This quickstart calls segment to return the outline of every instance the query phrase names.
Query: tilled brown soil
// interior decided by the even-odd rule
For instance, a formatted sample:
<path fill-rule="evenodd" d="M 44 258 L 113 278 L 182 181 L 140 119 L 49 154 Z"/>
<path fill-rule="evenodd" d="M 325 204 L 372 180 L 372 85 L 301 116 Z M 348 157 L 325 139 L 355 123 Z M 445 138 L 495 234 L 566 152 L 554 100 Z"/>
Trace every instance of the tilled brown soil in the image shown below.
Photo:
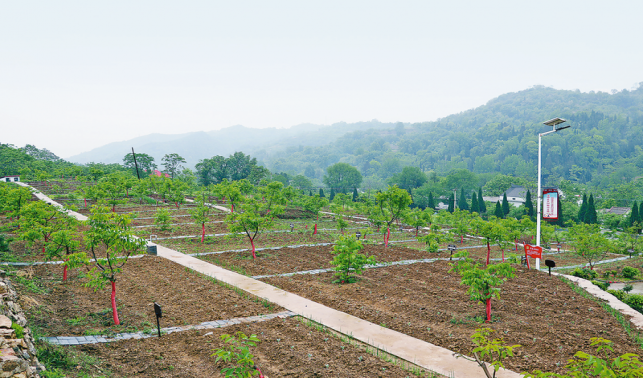
<path fill-rule="evenodd" d="M 139 331 L 156 323 L 152 304 L 156 301 L 162 306 L 163 312 L 162 327 L 195 324 L 207 321 L 257 315 L 283 311 L 280 307 L 275 305 L 251 300 L 249 296 L 239 294 L 181 266 L 159 257 L 146 256 L 129 260 L 121 274 L 117 276 L 116 289 L 116 299 L 122 326 L 113 326 L 110 297 L 112 291 L 109 286 L 95 293 L 92 289 L 81 286 L 87 280 L 78 276 L 78 271 L 70 272 L 70 279 L 66 282 L 61 282 L 62 270 L 61 266 L 38 266 L 33 269 L 33 277 L 41 282 L 48 293 L 32 293 L 24 285 L 16 284 L 23 296 L 23 303 L 31 325 L 40 328 L 48 336 L 81 335 L 90 330 L 101 333 Z"/>
<path fill-rule="evenodd" d="M 223 343 L 218 336 L 222 334 L 234 334 L 240 331 L 247 335 L 256 334 L 261 341 L 251 349 L 255 363 L 269 378 L 286 377 L 407 377 L 412 375 L 396 366 L 376 358 L 359 347 L 341 341 L 327 333 L 305 325 L 295 319 L 278 319 L 252 324 L 242 324 L 224 328 L 204 331 L 191 331 L 171 334 L 156 338 L 121 341 L 116 343 L 84 345 L 76 348 L 100 359 L 99 368 L 108 369 L 117 377 L 223 377 L 219 370 L 227 365 L 221 362 L 215 363 L 214 351 L 222 347 Z"/>
<path fill-rule="evenodd" d="M 333 249 L 333 245 L 327 246 L 310 246 L 295 248 L 284 248 L 277 250 L 270 250 L 258 252 L 256 261 L 252 259 L 250 253 L 226 253 L 200 256 L 199 258 L 217 265 L 228 268 L 233 266 L 252 276 L 259 275 L 266 275 L 329 268 L 333 267 L 330 263 L 334 257 L 331 253 Z M 436 258 L 435 254 L 403 247 L 392 245 L 386 248 L 382 245 L 376 245 L 366 244 L 361 253 L 374 256 L 378 262 L 389 262 L 430 258 Z"/>
<path fill-rule="evenodd" d="M 484 317 L 484 305 L 471 301 L 458 275 L 450 273 L 447 261 L 366 270 L 358 283 L 343 285 L 332 284 L 333 273 L 268 278 L 263 281 L 336 309 L 409 335 L 461 353 L 469 353 L 473 347 L 470 337 L 477 328 L 488 326 L 498 331 L 495 335 L 504 337 L 506 343 L 523 345 L 517 351 L 516 357 L 508 359 L 505 364 L 509 369 L 519 372 L 536 369 L 558 372 L 577 350 L 596 353 L 589 345 L 590 337 L 603 337 L 613 341 L 616 353 L 639 353 L 640 349 L 631 339 L 616 320 L 596 303 L 577 294 L 561 279 L 531 270 L 518 268 L 517 276 L 502 285 L 501 300 L 492 300 L 493 322 L 487 325 L 479 323 Z"/>

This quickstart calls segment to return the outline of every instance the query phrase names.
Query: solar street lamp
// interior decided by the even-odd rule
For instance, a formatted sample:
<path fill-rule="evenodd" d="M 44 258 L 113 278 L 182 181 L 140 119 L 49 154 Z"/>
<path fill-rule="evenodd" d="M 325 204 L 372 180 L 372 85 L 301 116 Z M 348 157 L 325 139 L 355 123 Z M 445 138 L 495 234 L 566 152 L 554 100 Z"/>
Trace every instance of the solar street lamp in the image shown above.
<path fill-rule="evenodd" d="M 540 246 L 541 215 L 542 194 L 541 179 L 541 169 L 542 151 L 541 147 L 542 143 L 542 137 L 549 134 L 557 132 L 570 127 L 570 125 L 560 127 L 556 127 L 560 124 L 567 122 L 565 119 L 559 118 L 554 118 L 542 123 L 546 125 L 552 127 L 552 130 L 539 134 L 538 147 L 538 181 L 537 204 L 537 220 L 536 241 L 536 245 Z M 536 260 L 536 269 L 539 270 L 540 268 L 540 260 L 538 257 Z"/>

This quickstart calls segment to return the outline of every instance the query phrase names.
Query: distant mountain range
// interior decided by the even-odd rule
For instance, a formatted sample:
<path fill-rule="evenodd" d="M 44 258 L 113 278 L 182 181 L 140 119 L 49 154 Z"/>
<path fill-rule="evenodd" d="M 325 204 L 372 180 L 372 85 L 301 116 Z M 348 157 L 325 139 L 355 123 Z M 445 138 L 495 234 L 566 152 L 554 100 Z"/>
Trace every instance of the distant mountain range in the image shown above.
<path fill-rule="evenodd" d="M 189 167 L 193 167 L 200 160 L 218 155 L 227 156 L 237 151 L 256 156 L 256 151 L 261 150 L 263 154 L 286 149 L 290 147 L 319 146 L 330 143 L 349 132 L 371 129 L 392 128 L 396 124 L 388 123 L 382 123 L 375 121 L 348 124 L 344 123 L 338 123 L 331 125 L 324 125 L 304 124 L 282 129 L 273 128 L 257 129 L 249 128 L 239 125 L 226 128 L 220 130 L 185 133 L 181 134 L 151 134 L 120 142 L 116 142 L 67 158 L 71 162 L 85 164 L 90 162 L 113 163 L 122 164 L 123 157 L 130 152 L 133 147 L 137 153 L 145 153 L 155 158 L 158 165 L 165 154 L 176 153 L 185 158 Z"/>

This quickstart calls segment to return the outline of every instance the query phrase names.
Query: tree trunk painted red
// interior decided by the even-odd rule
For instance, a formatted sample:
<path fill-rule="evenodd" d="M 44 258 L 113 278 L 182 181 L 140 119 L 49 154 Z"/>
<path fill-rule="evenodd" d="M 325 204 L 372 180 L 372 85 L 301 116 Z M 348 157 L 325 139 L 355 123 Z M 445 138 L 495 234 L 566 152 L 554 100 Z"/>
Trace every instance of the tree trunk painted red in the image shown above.
<path fill-rule="evenodd" d="M 203 222 L 202 224 L 202 241 L 201 239 L 202 244 L 204 243 L 205 231 L 205 226 Z"/>
<path fill-rule="evenodd" d="M 515 251 L 519 250 L 518 249 L 517 244 L 517 240 L 515 240 Z"/>
<path fill-rule="evenodd" d="M 418 233 L 419 229 L 416 227 L 416 239 L 418 237 Z"/>
<path fill-rule="evenodd" d="M 486 314 L 487 318 L 486 322 L 489 323 L 491 320 L 491 298 L 487 298 L 489 299 L 486 299 Z"/>
<path fill-rule="evenodd" d="M 490 261 L 490 244 L 488 240 L 487 241 L 487 246 L 488 252 L 487 254 L 486 265 L 488 265 Z"/>
<path fill-rule="evenodd" d="M 117 310 L 115 298 L 116 295 L 115 282 L 111 282 L 112 289 L 111 298 L 112 307 L 113 313 L 114 324 L 116 325 L 120 325 L 120 323 Z"/>
<path fill-rule="evenodd" d="M 87 201 L 88 200 L 84 199 L 84 206 L 86 209 L 87 205 Z"/>
<path fill-rule="evenodd" d="M 178 202 L 176 202 L 175 200 L 175 205 L 178 210 L 179 208 Z"/>
<path fill-rule="evenodd" d="M 314 227 L 314 231 L 313 235 L 316 235 L 317 233 L 317 223 L 315 223 Z"/>
<path fill-rule="evenodd" d="M 502 262 L 505 262 L 505 258 L 504 249 L 502 249 Z"/>
<path fill-rule="evenodd" d="M 63 277 L 63 281 L 66 281 L 67 279 L 67 270 L 68 272 L 67 266 L 64 266 Z"/>
<path fill-rule="evenodd" d="M 461 235 L 461 244 L 463 244 L 463 235 Z"/>
<path fill-rule="evenodd" d="M 234 213 L 234 204 L 231 204 L 231 212 Z"/>
<path fill-rule="evenodd" d="M 252 251 L 253 259 L 256 259 L 255 249 L 255 245 L 254 244 L 253 239 L 250 239 L 251 244 L 252 248 Z"/>
<path fill-rule="evenodd" d="M 387 227 L 387 233 L 385 237 L 385 247 L 389 246 L 388 245 L 388 243 L 390 236 L 390 229 L 391 228 Z"/>
<path fill-rule="evenodd" d="M 112 212 L 115 212 L 115 204 L 113 204 L 112 208 Z"/>

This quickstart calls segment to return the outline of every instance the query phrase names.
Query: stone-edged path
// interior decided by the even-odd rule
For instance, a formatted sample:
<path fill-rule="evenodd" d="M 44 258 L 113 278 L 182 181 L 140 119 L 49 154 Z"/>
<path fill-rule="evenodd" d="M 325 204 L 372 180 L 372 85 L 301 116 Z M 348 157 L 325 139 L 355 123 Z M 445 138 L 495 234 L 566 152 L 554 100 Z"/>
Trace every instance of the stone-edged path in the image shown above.
<path fill-rule="evenodd" d="M 253 316 L 244 318 L 235 318 L 224 320 L 219 320 L 201 323 L 197 325 L 193 325 L 172 327 L 161 328 L 162 334 L 167 334 L 191 330 L 203 330 L 226 327 L 237 324 L 246 323 L 254 323 L 261 322 L 277 318 L 287 318 L 296 316 L 295 312 L 285 311 L 279 313 L 264 315 Z M 130 339 L 140 339 L 154 337 L 158 337 L 157 329 L 152 329 L 152 332 L 146 333 L 142 332 L 130 333 L 120 333 L 112 337 L 104 336 L 68 336 L 46 337 L 40 338 L 52 344 L 65 345 L 76 345 L 87 344 L 104 343 Z"/>

